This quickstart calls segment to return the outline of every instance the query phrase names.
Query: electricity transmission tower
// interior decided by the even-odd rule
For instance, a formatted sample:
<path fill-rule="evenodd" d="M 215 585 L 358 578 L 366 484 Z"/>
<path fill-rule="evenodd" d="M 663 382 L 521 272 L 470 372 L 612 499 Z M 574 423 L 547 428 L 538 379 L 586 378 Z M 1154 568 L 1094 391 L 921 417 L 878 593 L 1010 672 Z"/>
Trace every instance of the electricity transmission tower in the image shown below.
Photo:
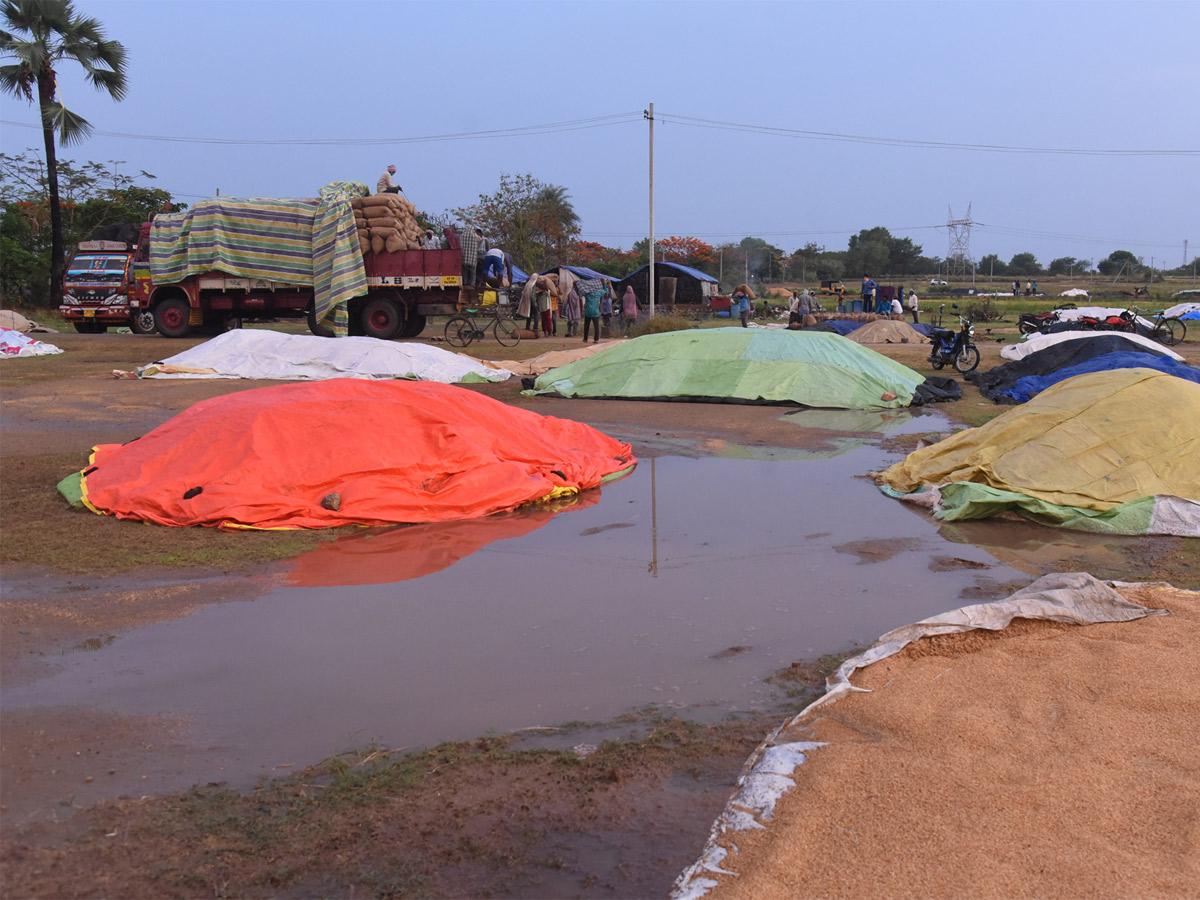
<path fill-rule="evenodd" d="M 949 245 L 947 259 L 947 275 L 970 275 L 973 270 L 973 263 L 970 252 L 970 230 L 974 223 L 971 218 L 971 204 L 969 204 L 965 218 L 955 219 L 952 211 L 948 205 L 948 217 L 947 226 L 949 238 Z"/>

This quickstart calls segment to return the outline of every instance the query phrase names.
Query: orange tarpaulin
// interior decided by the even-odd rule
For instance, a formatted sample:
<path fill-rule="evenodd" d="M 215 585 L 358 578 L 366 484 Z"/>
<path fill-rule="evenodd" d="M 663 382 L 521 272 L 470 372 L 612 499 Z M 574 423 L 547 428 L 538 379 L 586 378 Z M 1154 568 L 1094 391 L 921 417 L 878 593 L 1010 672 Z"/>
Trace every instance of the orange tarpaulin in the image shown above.
<path fill-rule="evenodd" d="M 385 382 L 340 379 L 321 382 L 280 385 L 227 395 L 196 404 L 134 442 L 96 447 L 82 484 L 83 502 L 97 512 L 162 524 L 265 528 L 327 528 L 351 524 L 374 525 L 447 521 L 472 518 L 595 487 L 636 464 L 630 447 L 586 425 L 518 409 L 465 389 L 437 383 Z"/>

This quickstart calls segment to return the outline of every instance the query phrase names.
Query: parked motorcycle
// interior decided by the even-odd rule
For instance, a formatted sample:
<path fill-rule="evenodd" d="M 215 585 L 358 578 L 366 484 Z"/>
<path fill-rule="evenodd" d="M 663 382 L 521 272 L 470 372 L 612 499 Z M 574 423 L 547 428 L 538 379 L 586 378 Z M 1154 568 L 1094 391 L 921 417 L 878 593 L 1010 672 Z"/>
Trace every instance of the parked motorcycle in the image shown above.
<path fill-rule="evenodd" d="M 972 342 L 974 331 L 973 325 L 963 315 L 958 315 L 960 326 L 958 331 L 934 326 L 930 334 L 933 346 L 929 360 L 935 370 L 939 370 L 951 363 L 955 369 L 961 373 L 973 371 L 980 363 L 980 354 L 977 348 Z"/>
<path fill-rule="evenodd" d="M 1062 304 L 1049 311 L 1040 313 L 1023 313 L 1018 316 L 1018 331 L 1024 335 L 1032 334 L 1038 332 L 1047 333 L 1052 326 L 1060 321 L 1059 310 L 1076 308 L 1075 304 Z"/>

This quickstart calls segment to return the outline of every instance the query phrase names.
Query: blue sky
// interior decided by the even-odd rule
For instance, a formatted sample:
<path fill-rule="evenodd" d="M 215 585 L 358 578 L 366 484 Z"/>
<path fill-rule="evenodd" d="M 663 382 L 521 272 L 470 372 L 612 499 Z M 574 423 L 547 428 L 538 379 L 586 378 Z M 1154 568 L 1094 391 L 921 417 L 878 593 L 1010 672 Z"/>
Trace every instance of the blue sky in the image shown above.
<path fill-rule="evenodd" d="M 1043 264 L 1060 255 L 1096 260 L 1119 248 L 1176 267 L 1200 245 L 1199 3 L 773 2 L 324 2 L 75 0 L 79 11 L 98 17 L 129 52 L 130 94 L 118 105 L 91 90 L 69 66 L 60 79 L 65 102 L 103 132 L 224 139 L 234 143 L 208 144 L 98 136 L 63 153 L 72 159 L 124 160 L 123 170 L 155 173 L 158 185 L 189 201 L 213 195 L 310 196 L 327 181 L 350 178 L 371 183 L 391 161 L 410 200 L 430 213 L 461 206 L 496 190 L 501 172 L 524 173 L 566 187 L 582 220 L 584 238 L 626 248 L 647 232 L 648 133 L 641 111 L 655 102 L 655 234 L 692 234 L 715 243 L 755 234 L 789 251 L 808 242 L 843 250 L 850 234 L 879 224 L 922 245 L 928 255 L 947 255 L 947 215 L 972 213 L 971 254 L 1034 252 Z M 988 152 L 771 134 L 689 123 L 687 118 L 888 140 L 1086 151 L 1090 153 Z M 509 137 L 419 141 L 414 138 L 602 118 L 617 117 L 580 128 Z M 41 143 L 35 129 L 1 125 L 0 149 L 12 154 Z M 30 125 L 37 120 L 32 107 L 5 96 L 1 119 Z M 1111 156 L 1110 150 L 1191 152 Z M 298 142 L 344 140 L 335 146 Z"/>

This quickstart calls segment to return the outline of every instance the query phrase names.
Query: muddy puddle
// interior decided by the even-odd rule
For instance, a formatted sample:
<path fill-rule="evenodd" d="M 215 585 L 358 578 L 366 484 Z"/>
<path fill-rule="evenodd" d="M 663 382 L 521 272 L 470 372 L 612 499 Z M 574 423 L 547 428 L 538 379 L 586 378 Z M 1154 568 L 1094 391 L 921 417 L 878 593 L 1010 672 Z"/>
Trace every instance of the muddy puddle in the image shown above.
<path fill-rule="evenodd" d="M 76 705 L 123 716 L 181 716 L 193 745 L 205 748 L 210 770 L 191 773 L 195 780 L 220 780 L 241 788 L 266 775 L 374 741 L 389 748 L 423 745 L 579 721 L 602 722 L 649 705 L 701 721 L 773 708 L 786 694 L 765 679 L 793 663 L 871 642 L 884 631 L 977 598 L 1002 595 L 1002 586 L 1029 579 L 980 548 L 946 541 L 937 524 L 883 495 L 862 474 L 890 460 L 866 435 L 836 438 L 837 453 L 728 446 L 706 448 L 717 456 L 645 458 L 632 475 L 561 510 L 536 510 L 476 521 L 349 535 L 289 564 L 286 584 L 256 599 L 207 606 L 182 619 L 142 627 L 61 657 L 56 674 L 3 692 L 5 709 Z M 888 418 L 887 429 L 932 430 L 939 417 Z M 860 422 L 845 432 L 867 432 Z"/>

